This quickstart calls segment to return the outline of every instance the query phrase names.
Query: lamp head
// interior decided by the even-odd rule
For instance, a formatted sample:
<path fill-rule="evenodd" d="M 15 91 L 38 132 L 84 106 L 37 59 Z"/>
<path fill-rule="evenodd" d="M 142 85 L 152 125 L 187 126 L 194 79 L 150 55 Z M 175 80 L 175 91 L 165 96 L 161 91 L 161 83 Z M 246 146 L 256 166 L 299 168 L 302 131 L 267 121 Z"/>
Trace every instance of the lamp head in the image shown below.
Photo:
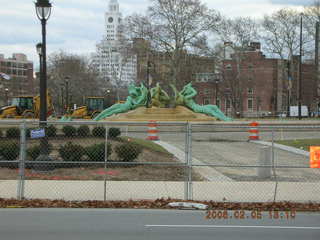
<path fill-rule="evenodd" d="M 42 43 L 38 43 L 36 46 L 36 48 L 38 55 L 42 56 Z"/>
<path fill-rule="evenodd" d="M 37 0 L 37 2 L 35 2 L 36 11 L 37 15 L 40 20 L 48 20 L 51 14 L 51 12 L 52 4 L 48 1 L 50 0 Z"/>

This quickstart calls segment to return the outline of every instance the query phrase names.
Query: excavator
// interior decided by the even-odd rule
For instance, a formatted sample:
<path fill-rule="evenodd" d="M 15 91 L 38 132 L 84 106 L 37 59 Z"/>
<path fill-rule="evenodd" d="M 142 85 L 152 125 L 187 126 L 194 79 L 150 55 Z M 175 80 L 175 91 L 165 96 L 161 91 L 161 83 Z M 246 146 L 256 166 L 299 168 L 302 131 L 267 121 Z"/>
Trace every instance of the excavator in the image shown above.
<path fill-rule="evenodd" d="M 103 111 L 105 106 L 104 101 L 104 97 L 87 97 L 85 101 L 85 105 L 77 108 L 71 111 L 71 113 L 69 114 L 64 115 L 61 119 L 63 121 L 75 119 L 92 119 L 102 112 Z"/>
<path fill-rule="evenodd" d="M 25 119 L 39 118 L 40 112 L 40 96 L 18 96 L 11 99 L 11 105 L 2 107 L 0 110 L 0 119 L 6 118 Z M 53 114 L 54 110 L 51 97 L 48 93 L 47 96 L 47 117 L 51 116 Z"/>

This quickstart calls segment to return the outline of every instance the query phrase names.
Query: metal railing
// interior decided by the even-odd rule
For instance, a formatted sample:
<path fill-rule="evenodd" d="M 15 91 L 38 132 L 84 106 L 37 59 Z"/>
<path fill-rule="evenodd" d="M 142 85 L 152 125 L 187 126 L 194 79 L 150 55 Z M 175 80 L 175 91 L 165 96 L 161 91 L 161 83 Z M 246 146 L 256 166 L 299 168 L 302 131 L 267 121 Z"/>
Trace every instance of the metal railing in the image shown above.
<path fill-rule="evenodd" d="M 157 128 L 160 141 L 154 142 L 146 140 L 148 133 L 148 122 L 94 122 L 90 121 L 64 122 L 47 122 L 46 137 L 37 136 L 38 121 L 5 121 L 0 121 L 0 129 L 2 133 L 0 140 L 0 198 L 36 199 L 95 200 L 116 200 L 165 198 L 243 202 L 293 201 L 306 202 L 311 201 L 320 202 L 320 169 L 309 169 L 308 151 L 283 146 L 281 140 L 303 141 L 307 139 L 320 139 L 320 125 L 265 125 L 259 126 L 260 141 L 248 141 L 250 127 L 246 124 L 215 124 L 164 122 L 159 122 Z M 44 138 L 48 145 L 40 145 Z M 46 146 L 46 151 L 40 148 Z"/>

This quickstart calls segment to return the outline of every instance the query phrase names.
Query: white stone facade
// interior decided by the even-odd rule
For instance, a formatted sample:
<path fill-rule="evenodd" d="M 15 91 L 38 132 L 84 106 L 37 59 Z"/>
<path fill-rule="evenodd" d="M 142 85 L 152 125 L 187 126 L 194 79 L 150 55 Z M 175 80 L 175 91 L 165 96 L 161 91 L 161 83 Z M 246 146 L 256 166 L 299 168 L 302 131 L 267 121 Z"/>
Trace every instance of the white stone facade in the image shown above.
<path fill-rule="evenodd" d="M 108 10 L 105 14 L 105 32 L 101 41 L 97 44 L 95 53 L 93 59 L 94 64 L 100 73 L 101 78 L 106 82 L 109 82 L 113 85 L 117 87 L 127 86 L 130 83 L 135 81 L 137 73 L 136 68 L 137 63 L 137 59 L 135 55 L 121 54 L 123 46 L 123 41 L 121 41 L 121 33 L 122 15 L 119 9 L 119 4 L 117 0 L 110 0 Z"/>

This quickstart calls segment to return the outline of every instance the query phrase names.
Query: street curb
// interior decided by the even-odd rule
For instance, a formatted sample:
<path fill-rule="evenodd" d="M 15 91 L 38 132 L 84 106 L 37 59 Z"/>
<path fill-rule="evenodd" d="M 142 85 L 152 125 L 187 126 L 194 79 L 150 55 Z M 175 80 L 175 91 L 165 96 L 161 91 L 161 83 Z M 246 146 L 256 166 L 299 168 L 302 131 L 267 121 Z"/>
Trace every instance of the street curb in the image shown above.
<path fill-rule="evenodd" d="M 274 143 L 273 146 L 276 148 L 293 153 L 300 155 L 302 155 L 308 157 L 310 156 L 310 153 L 307 151 L 306 151 L 292 147 L 280 144 Z M 271 142 L 267 142 L 259 140 L 254 140 L 256 141 L 250 141 L 250 142 L 262 145 L 268 146 L 272 146 L 272 143 Z"/>

